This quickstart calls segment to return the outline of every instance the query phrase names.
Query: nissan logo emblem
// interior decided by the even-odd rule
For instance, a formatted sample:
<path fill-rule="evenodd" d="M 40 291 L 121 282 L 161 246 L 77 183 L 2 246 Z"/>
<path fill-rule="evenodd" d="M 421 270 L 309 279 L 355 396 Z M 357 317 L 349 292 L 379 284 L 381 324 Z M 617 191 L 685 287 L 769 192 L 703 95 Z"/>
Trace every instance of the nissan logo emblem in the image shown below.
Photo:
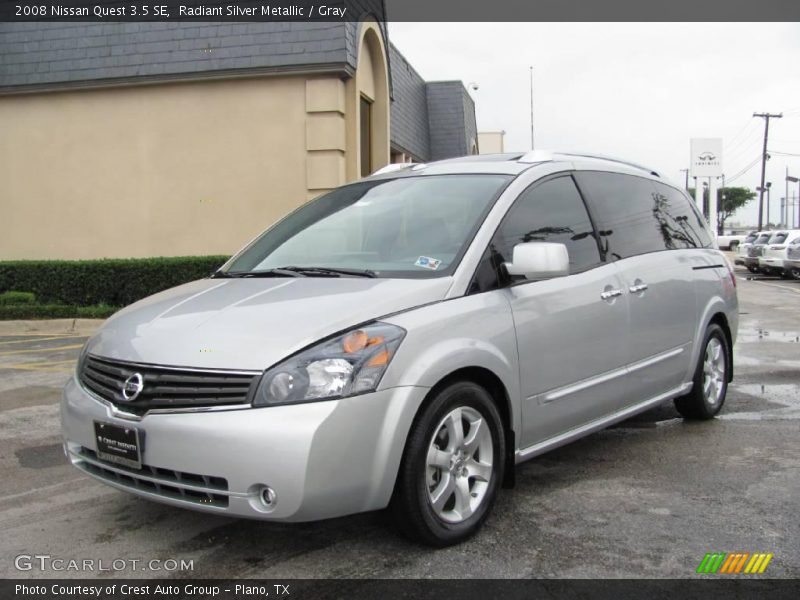
<path fill-rule="evenodd" d="M 135 373 L 127 378 L 122 385 L 122 396 L 125 401 L 132 401 L 136 399 L 143 389 L 144 385 L 143 376 L 139 373 Z"/>

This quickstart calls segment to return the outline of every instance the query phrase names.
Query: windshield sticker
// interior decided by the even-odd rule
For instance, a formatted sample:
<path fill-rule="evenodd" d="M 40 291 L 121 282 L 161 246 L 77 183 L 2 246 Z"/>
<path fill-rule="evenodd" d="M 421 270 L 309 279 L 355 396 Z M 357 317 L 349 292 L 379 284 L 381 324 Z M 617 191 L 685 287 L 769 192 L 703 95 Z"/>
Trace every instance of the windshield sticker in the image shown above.
<path fill-rule="evenodd" d="M 438 259 L 422 256 L 420 256 L 414 264 L 416 266 L 432 270 L 437 270 L 440 265 L 442 261 Z"/>

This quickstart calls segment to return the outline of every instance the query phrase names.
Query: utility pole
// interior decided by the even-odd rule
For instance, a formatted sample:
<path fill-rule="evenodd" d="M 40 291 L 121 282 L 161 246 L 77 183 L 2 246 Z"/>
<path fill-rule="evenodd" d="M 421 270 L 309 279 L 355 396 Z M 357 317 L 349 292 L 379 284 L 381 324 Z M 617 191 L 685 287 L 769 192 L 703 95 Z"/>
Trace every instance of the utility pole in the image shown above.
<path fill-rule="evenodd" d="M 765 119 L 765 129 L 762 156 L 761 183 L 759 197 L 759 213 L 758 228 L 760 232 L 763 227 L 763 200 L 765 185 L 765 171 L 767 156 L 767 149 L 769 126 L 769 122 L 771 118 L 782 118 L 782 113 L 775 114 L 767 113 L 754 113 L 752 117 L 759 117 Z"/>
<path fill-rule="evenodd" d="M 685 174 L 685 188 L 688 192 L 689 186 L 688 188 L 689 177 L 689 173 L 690 169 L 686 168 L 688 169 L 681 169 L 679 170 Z"/>
<path fill-rule="evenodd" d="M 535 149 L 534 148 L 534 119 L 533 86 L 533 66 L 530 66 L 530 118 L 531 140 L 531 150 Z"/>

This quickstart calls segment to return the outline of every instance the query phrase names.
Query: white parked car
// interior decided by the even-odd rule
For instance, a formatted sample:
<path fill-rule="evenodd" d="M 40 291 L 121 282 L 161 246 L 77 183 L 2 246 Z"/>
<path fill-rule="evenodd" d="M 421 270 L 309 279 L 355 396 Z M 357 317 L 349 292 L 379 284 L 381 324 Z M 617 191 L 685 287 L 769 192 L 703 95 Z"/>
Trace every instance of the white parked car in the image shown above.
<path fill-rule="evenodd" d="M 763 253 L 764 248 L 778 232 L 774 231 L 765 231 L 759 233 L 758 237 L 750 244 L 746 248 L 742 248 L 744 252 L 743 261 L 744 266 L 752 273 L 758 273 L 760 270 L 759 259 Z"/>
<path fill-rule="evenodd" d="M 763 249 L 762 254 L 759 258 L 759 270 L 766 274 L 784 276 L 787 272 L 788 266 L 786 262 L 788 258 L 787 253 L 789 246 L 795 242 L 800 242 L 800 230 L 777 231 L 774 236 L 770 238 L 769 242 Z"/>
<path fill-rule="evenodd" d="M 787 249 L 787 260 L 784 262 L 789 275 L 796 279 L 800 279 L 800 239 L 795 239 L 789 246 Z"/>
<path fill-rule="evenodd" d="M 761 233 L 757 231 L 751 231 L 742 242 L 737 245 L 736 254 L 734 261 L 735 265 L 745 265 L 745 259 L 748 254 L 748 250 L 758 238 Z"/>
<path fill-rule="evenodd" d="M 736 251 L 740 245 L 746 241 L 748 237 L 758 232 L 753 231 L 752 232 L 742 233 L 737 233 L 731 232 L 726 235 L 719 235 L 716 239 L 717 247 L 721 250 Z"/>

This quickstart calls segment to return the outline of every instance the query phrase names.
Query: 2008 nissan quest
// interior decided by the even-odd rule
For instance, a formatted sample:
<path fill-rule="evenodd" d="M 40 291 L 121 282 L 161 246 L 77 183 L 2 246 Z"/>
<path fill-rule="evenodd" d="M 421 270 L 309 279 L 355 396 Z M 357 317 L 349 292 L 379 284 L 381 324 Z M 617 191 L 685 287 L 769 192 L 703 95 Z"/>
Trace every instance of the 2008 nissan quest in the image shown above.
<path fill-rule="evenodd" d="M 169 504 L 220 514 L 288 521 L 314 520 L 389 507 L 405 533 L 438 547 L 464 540 L 485 521 L 500 487 L 513 483 L 513 465 L 671 399 L 685 418 L 710 419 L 721 410 L 733 371 L 731 352 L 738 325 L 736 282 L 724 256 L 715 248 L 704 220 L 686 194 L 648 169 L 612 158 L 538 152 L 484 156 L 389 169 L 310 201 L 267 230 L 210 277 L 159 293 L 118 312 L 85 344 L 74 376 L 65 388 L 61 410 L 66 452 L 76 468 L 114 487 Z"/>

